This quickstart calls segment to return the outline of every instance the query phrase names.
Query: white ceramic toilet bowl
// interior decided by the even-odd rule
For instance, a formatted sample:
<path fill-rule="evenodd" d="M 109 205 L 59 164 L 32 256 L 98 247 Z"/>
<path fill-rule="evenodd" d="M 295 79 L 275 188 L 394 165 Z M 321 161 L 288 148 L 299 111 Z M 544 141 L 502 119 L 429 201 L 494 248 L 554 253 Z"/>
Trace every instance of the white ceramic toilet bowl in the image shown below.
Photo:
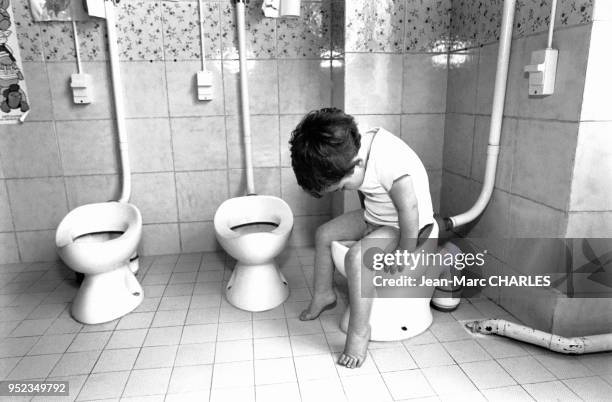
<path fill-rule="evenodd" d="M 86 275 L 72 304 L 71 312 L 75 319 L 86 324 L 93 324 L 111 321 L 120 317 L 135 309 L 142 301 L 144 296 L 142 288 L 130 268 L 130 257 L 135 254 L 142 234 L 142 219 L 139 210 L 130 203 L 108 202 L 83 205 L 73 210 L 62 220 L 56 232 L 56 245 L 61 258 L 72 270 Z"/>
<path fill-rule="evenodd" d="M 293 226 L 293 214 L 288 204 L 281 199 L 273 196 L 253 195 L 226 200 L 217 210 L 214 217 L 214 224 L 217 239 L 226 252 L 238 260 L 226 288 L 226 297 L 231 304 L 241 309 L 249 311 L 265 311 L 276 307 L 286 300 L 289 294 L 287 282 L 274 259 L 285 247 Z"/>
<path fill-rule="evenodd" d="M 370 340 L 375 341 L 398 341 L 413 337 L 423 332 L 431 325 L 433 318 L 431 313 L 430 304 L 431 297 L 421 298 L 414 297 L 410 298 L 373 298 L 370 320 L 371 333 Z M 340 242 L 334 241 L 331 245 L 332 258 L 336 269 L 346 278 L 345 263 L 345 257 L 349 249 L 348 242 Z M 347 332 L 350 314 L 350 306 L 347 307 L 340 321 L 340 327 L 342 331 Z M 438 230 L 436 225 L 430 237 L 437 236 Z"/>

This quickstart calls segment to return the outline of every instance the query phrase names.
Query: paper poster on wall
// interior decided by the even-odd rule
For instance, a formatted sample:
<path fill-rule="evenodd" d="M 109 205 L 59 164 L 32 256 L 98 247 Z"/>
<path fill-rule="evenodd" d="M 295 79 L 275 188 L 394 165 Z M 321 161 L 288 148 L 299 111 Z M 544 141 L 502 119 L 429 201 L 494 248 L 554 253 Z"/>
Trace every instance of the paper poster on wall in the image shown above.
<path fill-rule="evenodd" d="M 16 123 L 24 120 L 30 108 L 27 95 L 27 91 L 24 79 L 23 68 L 20 55 L 20 50 L 17 42 L 16 29 L 14 22 L 14 16 L 11 5 L 11 0 L 0 0 L 0 124 Z"/>

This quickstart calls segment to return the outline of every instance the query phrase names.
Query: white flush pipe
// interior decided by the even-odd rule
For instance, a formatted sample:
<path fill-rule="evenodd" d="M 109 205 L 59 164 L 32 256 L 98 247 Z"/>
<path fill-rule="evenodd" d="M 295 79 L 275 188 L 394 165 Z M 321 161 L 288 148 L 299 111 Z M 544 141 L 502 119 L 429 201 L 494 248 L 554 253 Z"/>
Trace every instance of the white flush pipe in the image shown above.
<path fill-rule="evenodd" d="M 242 126 L 244 143 L 246 171 L 247 195 L 255 194 L 253 174 L 252 151 L 249 101 L 247 74 L 246 34 L 245 31 L 245 4 L 244 0 L 236 0 L 236 15 L 238 36 L 239 58 L 240 81 L 241 117 L 241 122 Z"/>
<path fill-rule="evenodd" d="M 511 45 L 513 24 L 516 0 L 504 0 L 501 27 L 501 33 L 498 53 L 496 74 L 487 153 L 485 172 L 483 184 L 479 197 L 473 206 L 467 211 L 461 214 L 451 217 L 445 218 L 446 229 L 449 230 L 462 226 L 476 219 L 484 210 L 490 200 L 494 188 L 500 143 L 501 130 L 502 124 Z"/>
<path fill-rule="evenodd" d="M 568 338 L 545 332 L 501 319 L 488 319 L 469 322 L 464 325 L 474 333 L 478 333 L 488 335 L 494 334 L 536 345 L 550 350 L 556 352 L 566 354 L 582 354 L 608 351 L 612 350 L 612 334 L 605 334 Z"/>
<path fill-rule="evenodd" d="M 118 56 L 119 52 L 117 39 L 115 13 L 115 4 L 113 0 L 104 0 L 107 31 L 108 36 L 109 52 L 111 71 L 113 92 L 119 142 L 121 165 L 122 190 L 119 202 L 128 203 L 131 192 L 131 173 L 128 149 L 128 145 L 127 132 L 125 122 L 125 111 L 122 82 Z"/>
<path fill-rule="evenodd" d="M 553 34 L 554 30 L 555 21 L 557 4 L 557 0 L 552 0 L 551 8 L 551 12 L 549 25 L 548 36 L 547 48 L 552 49 Z"/>

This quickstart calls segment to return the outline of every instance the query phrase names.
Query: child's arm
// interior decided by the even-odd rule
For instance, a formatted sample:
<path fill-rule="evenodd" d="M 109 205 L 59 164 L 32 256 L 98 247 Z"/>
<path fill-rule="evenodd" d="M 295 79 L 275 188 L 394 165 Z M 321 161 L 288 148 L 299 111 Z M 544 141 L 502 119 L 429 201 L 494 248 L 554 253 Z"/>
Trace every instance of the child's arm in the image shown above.
<path fill-rule="evenodd" d="M 411 177 L 407 175 L 396 180 L 391 187 L 389 194 L 398 212 L 400 232 L 400 236 L 398 246 L 398 250 L 406 250 L 411 253 L 416 249 L 419 227 L 419 223 L 418 204 Z"/>

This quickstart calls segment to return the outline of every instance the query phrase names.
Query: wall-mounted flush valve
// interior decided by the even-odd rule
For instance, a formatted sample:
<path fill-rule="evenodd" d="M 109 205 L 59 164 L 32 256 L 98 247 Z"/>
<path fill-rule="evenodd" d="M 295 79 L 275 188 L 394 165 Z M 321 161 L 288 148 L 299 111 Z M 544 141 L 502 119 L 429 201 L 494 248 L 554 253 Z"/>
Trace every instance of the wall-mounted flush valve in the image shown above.
<path fill-rule="evenodd" d="M 197 89 L 197 94 L 198 100 L 204 101 L 207 100 L 212 100 L 213 96 L 213 81 L 212 72 L 208 70 L 197 71 L 196 77 Z"/>
<path fill-rule="evenodd" d="M 542 96 L 554 94 L 554 88 L 555 84 L 558 53 L 557 49 L 548 48 L 543 50 L 534 51 L 531 56 L 531 60 L 529 65 L 525 66 L 524 71 L 529 74 L 529 96 Z"/>
<path fill-rule="evenodd" d="M 88 104 L 93 102 L 92 83 L 92 78 L 90 74 L 80 73 L 76 73 L 71 75 L 71 79 L 70 84 L 73 94 L 73 102 L 76 104 Z"/>

